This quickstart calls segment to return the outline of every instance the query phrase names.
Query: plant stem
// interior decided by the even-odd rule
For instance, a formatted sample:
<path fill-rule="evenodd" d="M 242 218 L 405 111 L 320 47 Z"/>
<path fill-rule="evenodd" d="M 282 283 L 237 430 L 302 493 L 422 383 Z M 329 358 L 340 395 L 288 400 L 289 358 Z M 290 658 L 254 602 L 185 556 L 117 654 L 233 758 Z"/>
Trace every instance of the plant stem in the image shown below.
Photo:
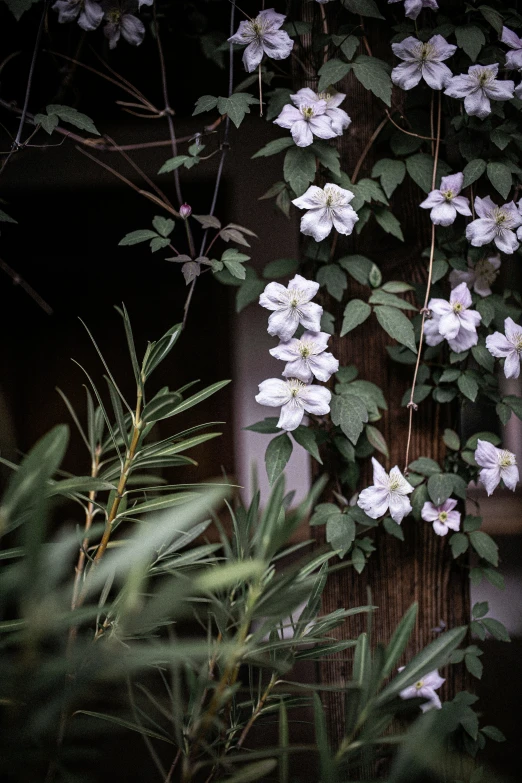
<path fill-rule="evenodd" d="M 414 396 L 424 338 L 424 329 L 426 317 L 428 314 L 428 307 L 433 271 L 436 232 L 434 223 L 432 223 L 430 253 L 427 284 L 423 307 L 421 311 L 422 316 L 420 336 L 415 368 L 410 397 L 408 404 L 409 412 L 409 418 L 404 470 L 405 476 L 408 472 L 409 456 L 411 443 L 413 424 L 413 413 L 418 407 L 414 400 Z M 437 128 L 434 155 L 434 159 L 431 189 L 434 190 L 437 176 L 437 168 L 440 144 L 441 126 L 441 96 L 439 92 L 438 99 Z"/>
<path fill-rule="evenodd" d="M 72 610 L 76 609 L 80 590 L 80 586 L 85 567 L 86 556 L 86 552 L 89 542 L 88 533 L 92 525 L 94 517 L 94 502 L 96 495 L 96 490 L 89 491 L 89 502 L 87 507 L 83 539 L 78 558 L 77 564 L 75 570 L 75 575 L 71 605 Z M 92 459 L 91 468 L 91 477 L 95 478 L 98 474 L 100 462 L 101 450 L 100 446 L 97 446 Z"/>
<path fill-rule="evenodd" d="M 124 464 L 121 472 L 116 494 L 109 513 L 103 535 L 94 558 L 94 566 L 98 563 L 103 556 L 107 548 L 112 531 L 112 527 L 125 491 L 130 472 L 140 438 L 143 424 L 141 417 L 142 395 L 142 389 L 138 385 L 137 394 L 137 401 L 134 419 L 131 443 L 128 448 Z"/>
<path fill-rule="evenodd" d="M 24 101 L 19 124 L 16 136 L 13 142 L 11 151 L 5 160 L 0 172 L 2 174 L 13 153 L 21 147 L 21 138 L 26 118 L 34 73 L 36 61 L 39 51 L 44 24 L 49 2 L 49 0 L 45 0 L 40 20 L 34 47 L 29 71 L 25 94 Z"/>
<path fill-rule="evenodd" d="M 213 215 L 216 207 L 219 190 L 226 156 L 229 148 L 230 119 L 227 114 L 225 121 L 223 140 L 221 144 L 221 155 L 219 163 L 209 215 Z M 182 331 L 185 328 L 189 309 L 196 283 L 198 278 L 196 276 L 191 283 L 185 304 L 182 325 Z M 234 71 L 233 68 L 233 43 L 229 44 L 229 66 L 228 97 L 232 96 L 233 90 Z M 236 0 L 231 0 L 230 23 L 229 27 L 230 33 L 230 37 L 234 34 L 235 16 Z M 199 256 L 204 256 L 205 252 L 208 235 L 208 229 L 206 229 L 203 235 Z"/>

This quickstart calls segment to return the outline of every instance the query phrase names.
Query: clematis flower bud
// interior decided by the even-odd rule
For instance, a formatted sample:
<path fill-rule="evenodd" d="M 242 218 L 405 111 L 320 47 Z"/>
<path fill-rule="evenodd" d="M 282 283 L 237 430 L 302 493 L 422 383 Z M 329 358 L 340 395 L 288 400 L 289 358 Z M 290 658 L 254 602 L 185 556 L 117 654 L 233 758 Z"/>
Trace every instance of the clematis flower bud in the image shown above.
<path fill-rule="evenodd" d="M 192 210 L 191 206 L 187 203 L 185 203 L 180 206 L 179 213 L 181 218 L 185 220 L 192 214 Z"/>

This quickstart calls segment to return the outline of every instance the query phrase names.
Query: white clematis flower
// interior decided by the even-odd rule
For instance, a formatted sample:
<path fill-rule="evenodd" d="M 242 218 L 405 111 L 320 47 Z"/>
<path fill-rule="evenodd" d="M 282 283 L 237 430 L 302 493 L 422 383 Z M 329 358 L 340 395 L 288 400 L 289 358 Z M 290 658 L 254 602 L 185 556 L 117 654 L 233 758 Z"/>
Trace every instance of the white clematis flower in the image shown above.
<path fill-rule="evenodd" d="M 269 350 L 270 354 L 276 358 L 288 362 L 282 374 L 286 377 L 296 378 L 306 383 L 310 383 L 314 376 L 320 381 L 325 382 L 339 369 L 339 362 L 332 354 L 326 351 L 327 346 L 330 335 L 324 332 L 317 332 L 305 331 L 300 339 L 292 339 L 287 342 L 282 342 L 276 347 Z"/>
<path fill-rule="evenodd" d="M 518 378 L 520 374 L 520 365 L 522 354 L 522 326 L 518 325 L 509 317 L 504 320 L 505 335 L 499 332 L 496 332 L 486 338 L 486 345 L 488 350 L 494 357 L 501 358 L 505 358 L 504 369 L 505 378 Z"/>
<path fill-rule="evenodd" d="M 326 238 L 330 233 L 333 227 L 342 235 L 351 235 L 355 224 L 359 218 L 349 203 L 354 197 L 353 193 L 334 184 L 329 183 L 323 188 L 313 185 L 301 196 L 291 202 L 299 208 L 308 210 L 301 219 L 300 230 L 303 234 L 311 236 L 318 242 Z"/>
<path fill-rule="evenodd" d="M 519 472 L 516 462 L 516 456 L 512 453 L 504 449 L 497 448 L 492 444 L 487 441 L 478 439 L 477 446 L 474 456 L 476 462 L 482 469 L 479 474 L 479 479 L 486 489 L 489 497 L 502 480 L 507 488 L 514 491 L 519 480 Z"/>
<path fill-rule="evenodd" d="M 431 209 L 430 217 L 433 224 L 437 225 L 448 226 L 454 222 L 458 213 L 467 216 L 471 215 L 468 198 L 459 195 L 463 185 L 463 173 L 459 173 L 441 178 L 441 182 L 440 189 L 434 190 L 429 193 L 427 198 L 419 206 L 425 209 Z"/>
<path fill-rule="evenodd" d="M 457 505 L 457 500 L 449 498 L 437 507 L 429 501 L 424 503 L 421 512 L 421 518 L 425 521 L 432 522 L 435 533 L 440 536 L 445 536 L 450 529 L 456 531 L 460 529 L 461 513 L 454 510 Z"/>
<path fill-rule="evenodd" d="M 522 216 L 513 201 L 507 203 L 499 207 L 492 200 L 489 196 L 482 198 L 476 196 L 474 205 L 478 218 L 469 223 L 466 229 L 466 237 L 473 246 L 477 247 L 494 242 L 499 251 L 509 254 L 514 253 L 520 246 L 514 231 L 522 224 Z"/>
<path fill-rule="evenodd" d="M 358 506 L 372 519 L 376 519 L 384 515 L 389 509 L 391 517 L 399 524 L 402 522 L 403 518 L 411 512 L 412 508 L 407 495 L 415 490 L 404 477 L 396 465 L 388 475 L 376 459 L 372 457 L 372 462 L 374 471 L 373 476 L 374 484 L 361 492 L 357 501 Z"/>
<path fill-rule="evenodd" d="M 278 13 L 272 8 L 260 12 L 255 18 L 240 22 L 238 31 L 227 40 L 238 45 L 247 45 L 243 55 L 243 63 L 247 72 L 252 73 L 260 64 L 264 54 L 273 59 L 280 60 L 287 58 L 291 53 L 294 43 L 287 33 L 281 29 L 286 16 Z"/>
<path fill-rule="evenodd" d="M 467 114 L 471 116 L 476 116 L 483 119 L 491 113 L 491 100 L 498 101 L 505 101 L 514 98 L 514 82 L 510 80 L 496 80 L 499 65 L 495 63 L 487 66 L 481 65 L 473 65 L 468 70 L 468 74 L 463 74 L 452 77 L 446 87 L 445 94 L 458 99 L 464 99 L 464 107 Z"/>
<path fill-rule="evenodd" d="M 492 291 L 491 286 L 499 274 L 501 263 L 500 255 L 480 259 L 474 266 L 469 259 L 467 271 L 453 269 L 449 276 L 449 281 L 452 288 L 456 287 L 464 281 L 469 289 L 473 289 L 479 296 L 484 297 L 491 295 Z"/>
<path fill-rule="evenodd" d="M 300 323 L 307 329 L 313 332 L 319 332 L 321 318 L 323 310 L 321 306 L 310 301 L 315 295 L 319 288 L 319 284 L 308 280 L 297 274 L 289 283 L 287 287 L 275 282 L 269 283 L 259 298 L 259 305 L 273 311 L 269 318 L 268 325 L 268 333 L 273 336 L 279 336 L 282 341 L 287 341 L 292 337 Z"/>
<path fill-rule="evenodd" d="M 425 712 L 431 709 L 441 709 L 441 701 L 435 691 L 440 688 L 446 680 L 439 675 L 438 670 L 435 670 L 419 678 L 417 682 L 399 692 L 399 696 L 405 700 L 418 697 L 424 698 L 428 700 L 426 703 L 421 705 L 421 710 Z M 397 670 L 400 672 L 406 667 L 401 667 Z"/>
<path fill-rule="evenodd" d="M 330 120 L 326 114 L 326 101 L 322 100 L 304 101 L 297 106 L 286 104 L 274 123 L 286 129 L 290 129 L 292 137 L 296 145 L 300 147 L 306 147 L 313 143 L 314 135 L 321 139 L 331 139 L 338 135 L 333 128 Z"/>
<path fill-rule="evenodd" d="M 468 309 L 472 306 L 472 300 L 471 295 L 466 283 L 462 283 L 451 291 L 449 302 L 445 300 L 437 298 L 431 299 L 428 304 L 429 310 L 440 318 L 439 323 L 439 333 L 446 339 L 455 339 L 461 330 L 469 331 L 475 333 L 477 327 L 481 320 L 481 315 L 476 311 Z"/>
<path fill-rule="evenodd" d="M 339 108 L 340 105 L 347 95 L 339 92 L 325 92 L 317 93 L 309 88 L 301 88 L 297 93 L 290 96 L 297 107 L 303 102 L 311 102 L 324 101 L 326 105 L 325 115 L 329 118 L 333 129 L 338 137 L 351 123 L 351 119 L 345 111 Z"/>
<path fill-rule="evenodd" d="M 315 385 L 308 385 L 297 379 L 293 378 L 286 380 L 273 378 L 263 381 L 259 386 L 259 392 L 255 399 L 259 404 L 274 407 L 281 407 L 280 417 L 277 426 L 286 431 L 295 430 L 301 423 L 305 412 L 320 415 L 326 415 L 330 410 L 331 393 L 326 387 Z"/>

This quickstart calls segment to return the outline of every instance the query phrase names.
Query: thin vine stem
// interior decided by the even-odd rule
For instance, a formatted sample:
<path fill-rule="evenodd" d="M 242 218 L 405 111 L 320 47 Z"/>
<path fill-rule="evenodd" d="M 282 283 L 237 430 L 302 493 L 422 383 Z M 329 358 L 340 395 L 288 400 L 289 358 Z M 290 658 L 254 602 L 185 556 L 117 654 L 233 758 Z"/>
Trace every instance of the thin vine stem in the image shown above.
<path fill-rule="evenodd" d="M 424 330 L 426 318 L 428 314 L 428 305 L 432 280 L 436 232 L 435 224 L 432 222 L 430 252 L 427 284 L 423 307 L 421 311 L 422 317 L 420 335 L 416 361 L 410 397 L 408 404 L 409 414 L 408 430 L 405 457 L 405 462 L 404 473 L 408 474 L 409 457 L 413 427 L 413 413 L 418 407 L 414 400 L 414 396 L 421 356 L 424 338 Z M 441 125 L 441 95 L 439 91 L 438 99 L 437 120 L 437 126 L 434 155 L 434 159 L 431 190 L 435 189 L 436 182 L 439 151 L 440 147 Z M 434 101 L 432 96 L 432 112 Z"/>
<path fill-rule="evenodd" d="M 35 69 L 36 62 L 38 55 L 46 16 L 49 3 L 49 0 L 45 0 L 44 6 L 41 15 L 30 66 L 25 93 L 24 102 L 21 113 L 18 129 L 10 152 L 6 158 L 0 170 L 0 175 L 4 171 L 13 153 L 22 147 L 21 139 L 28 110 L 28 106 Z"/>
<path fill-rule="evenodd" d="M 230 117 L 227 115 L 225 119 L 224 133 L 221 145 L 221 154 L 217 172 L 213 195 L 209 213 L 210 216 L 214 215 L 222 177 L 225 161 L 229 149 Z M 182 326 L 182 331 L 185 328 L 189 310 L 198 277 L 195 277 L 191 283 L 184 307 Z M 233 91 L 234 73 L 233 50 L 233 44 L 230 42 L 229 50 L 228 98 L 232 95 Z M 230 38 L 234 34 L 235 20 L 236 0 L 231 0 L 230 21 Z M 200 249 L 199 256 L 204 256 L 208 238 L 208 229 L 206 229 L 203 235 Z"/>

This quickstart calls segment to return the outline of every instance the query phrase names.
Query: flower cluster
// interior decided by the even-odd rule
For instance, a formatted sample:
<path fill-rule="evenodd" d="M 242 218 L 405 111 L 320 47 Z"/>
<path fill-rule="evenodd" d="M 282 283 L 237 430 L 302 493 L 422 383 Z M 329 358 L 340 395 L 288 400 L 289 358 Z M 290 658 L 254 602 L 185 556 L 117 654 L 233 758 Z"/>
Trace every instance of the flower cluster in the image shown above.
<path fill-rule="evenodd" d="M 330 411 L 331 392 L 327 388 L 312 384 L 313 378 L 325 382 L 338 370 L 339 361 L 326 351 L 329 335 L 319 330 L 323 307 L 311 301 L 318 291 L 319 284 L 296 275 L 286 287 L 273 281 L 267 285 L 259 300 L 260 305 L 272 311 L 268 324 L 268 334 L 280 337 L 280 344 L 269 351 L 274 357 L 286 362 L 283 372 L 285 379 L 273 378 L 262 382 L 259 386 L 259 392 L 255 399 L 259 404 L 282 408 L 277 426 L 286 431 L 292 431 L 300 425 L 305 413 L 324 415 Z M 299 324 L 307 330 L 299 338 L 293 338 Z"/>
<path fill-rule="evenodd" d="M 246 71 L 252 73 L 260 64 L 264 54 L 273 59 L 278 60 L 286 59 L 290 54 L 294 45 L 292 40 L 286 32 L 280 29 L 284 23 L 285 15 L 278 13 L 272 8 L 260 12 L 255 18 L 240 22 L 238 31 L 228 39 L 229 42 L 241 45 L 246 45 L 243 55 L 243 63 Z"/>
<path fill-rule="evenodd" d="M 52 8 L 58 12 L 58 23 L 64 23 L 76 21 L 81 28 L 86 31 L 94 31 L 104 19 L 106 22 L 103 30 L 111 49 L 115 48 L 121 36 L 129 43 L 136 46 L 142 43 L 145 33 L 145 28 L 142 21 L 133 13 L 140 10 L 142 5 L 152 5 L 154 0 L 100 0 L 56 0 Z"/>
<path fill-rule="evenodd" d="M 491 101 L 505 101 L 517 97 L 522 100 L 522 84 L 515 88 L 513 80 L 498 80 L 499 63 L 484 65 L 479 64 L 470 66 L 466 74 L 453 75 L 450 68 L 443 63 L 458 49 L 455 45 L 450 44 L 440 35 L 435 35 L 425 43 L 410 35 L 399 43 L 392 44 L 393 53 L 404 62 L 394 68 L 391 75 L 393 83 L 405 91 L 416 87 L 422 79 L 434 90 L 444 90 L 444 94 L 454 98 L 464 100 L 464 107 L 467 114 L 483 119 L 491 113 Z M 506 67 L 522 71 L 522 41 L 510 28 L 503 27 L 501 41 L 509 46 L 511 50 L 506 57 Z M 436 0 L 406 0 L 405 5 L 406 16 L 416 19 L 423 7 L 438 8 Z M 400 0 L 388 0 L 389 4 Z"/>
<path fill-rule="evenodd" d="M 346 96 L 342 93 L 316 93 L 308 88 L 302 88 L 295 94 L 290 96 L 294 105 L 286 104 L 274 123 L 289 130 L 296 145 L 300 147 L 306 147 L 313 143 L 313 137 L 316 136 L 321 139 L 330 139 L 341 135 L 351 122 L 347 113 L 339 107 Z"/>

